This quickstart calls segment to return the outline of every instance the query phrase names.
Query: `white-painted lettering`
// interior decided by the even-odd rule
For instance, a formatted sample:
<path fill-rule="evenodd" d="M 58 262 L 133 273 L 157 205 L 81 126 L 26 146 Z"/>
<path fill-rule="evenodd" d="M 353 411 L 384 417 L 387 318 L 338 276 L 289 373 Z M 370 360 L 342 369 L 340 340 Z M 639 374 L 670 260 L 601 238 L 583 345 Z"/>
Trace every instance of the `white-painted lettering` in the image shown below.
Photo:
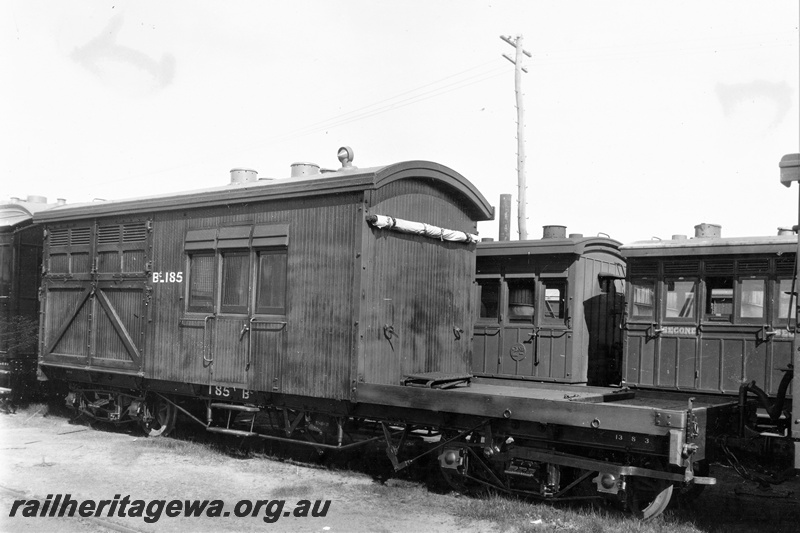
<path fill-rule="evenodd" d="M 670 335 L 697 335 L 696 327 L 692 326 L 665 326 L 662 333 Z"/>
<path fill-rule="evenodd" d="M 183 279 L 183 272 L 152 272 L 152 283 L 182 283 Z"/>

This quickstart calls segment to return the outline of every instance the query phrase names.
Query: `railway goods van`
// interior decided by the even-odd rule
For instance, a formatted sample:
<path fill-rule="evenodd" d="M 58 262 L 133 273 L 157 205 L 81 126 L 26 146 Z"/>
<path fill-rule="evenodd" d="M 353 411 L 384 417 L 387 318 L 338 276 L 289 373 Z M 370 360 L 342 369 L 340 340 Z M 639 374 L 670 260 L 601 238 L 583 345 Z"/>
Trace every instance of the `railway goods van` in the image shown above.
<path fill-rule="evenodd" d="M 436 164 L 407 163 L 376 170 L 345 169 L 318 174 L 282 180 L 258 180 L 252 170 L 233 170 L 231 185 L 201 192 L 56 209 L 39 219 L 47 231 L 40 366 L 46 375 L 93 383 L 101 372 L 104 384 L 138 388 L 142 379 L 171 393 L 194 394 L 197 385 L 242 399 L 248 390 L 334 400 L 353 399 L 358 383 L 397 384 L 405 375 L 424 372 L 468 373 L 473 310 L 468 290 L 474 276 L 474 245 L 469 242 L 479 220 L 492 216 L 490 206 L 466 180 Z M 440 228 L 458 228 L 463 242 L 384 231 L 364 220 L 371 215 L 385 215 L 414 221 L 423 220 Z"/>
<path fill-rule="evenodd" d="M 234 169 L 228 185 L 205 190 L 128 200 L 59 207 L 34 215 L 45 231 L 39 366 L 46 379 L 69 385 L 68 402 L 84 415 L 114 423 L 138 422 L 150 436 L 165 435 L 180 418 L 213 432 L 248 438 L 286 441 L 320 450 L 345 450 L 382 439 L 395 470 L 417 461 L 406 442 L 428 443 L 444 477 L 459 489 L 489 486 L 501 491 L 556 501 L 577 498 L 604 498 L 644 518 L 661 514 L 676 491 L 715 482 L 705 474 L 711 437 L 734 412 L 735 400 L 639 397 L 635 391 L 573 384 L 493 380 L 473 374 L 473 341 L 480 302 L 475 291 L 477 222 L 493 218 L 493 208 L 466 178 L 443 165 L 419 160 L 363 169 L 353 166 L 350 148 L 339 149 L 340 169 L 328 171 L 311 164 L 296 164 L 289 179 L 259 180 L 254 170 Z M 542 305 L 557 303 L 544 276 L 533 270 Z M 568 247 L 613 249 L 613 241 L 569 243 Z M 601 283 L 603 271 L 618 276 L 617 266 L 590 270 L 591 284 Z M 570 303 L 567 319 L 585 321 Z"/>

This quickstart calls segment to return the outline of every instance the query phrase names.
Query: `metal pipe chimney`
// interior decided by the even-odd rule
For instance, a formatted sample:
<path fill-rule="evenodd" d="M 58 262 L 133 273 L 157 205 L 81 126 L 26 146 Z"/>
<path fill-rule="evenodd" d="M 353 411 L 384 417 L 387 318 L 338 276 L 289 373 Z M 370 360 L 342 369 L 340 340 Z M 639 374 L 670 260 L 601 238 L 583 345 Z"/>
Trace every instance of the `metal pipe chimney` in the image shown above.
<path fill-rule="evenodd" d="M 500 207 L 499 230 L 499 241 L 510 241 L 511 213 L 511 194 L 500 194 Z"/>

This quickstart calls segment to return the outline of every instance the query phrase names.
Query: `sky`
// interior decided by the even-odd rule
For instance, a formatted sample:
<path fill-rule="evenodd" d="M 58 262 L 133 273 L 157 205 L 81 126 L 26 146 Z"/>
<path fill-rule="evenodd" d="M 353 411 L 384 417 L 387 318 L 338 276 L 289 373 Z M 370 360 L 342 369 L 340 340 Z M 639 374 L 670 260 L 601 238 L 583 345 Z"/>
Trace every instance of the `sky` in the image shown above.
<path fill-rule="evenodd" d="M 354 165 L 364 168 L 411 160 L 429 160 L 451 167 L 472 182 L 495 207 L 505 192 L 517 203 L 517 113 L 514 65 L 502 56 L 516 51 L 499 36 L 522 37 L 527 72 L 521 78 L 528 237 L 540 239 L 543 225 L 566 225 L 568 233 L 607 234 L 623 243 L 682 234 L 692 236 L 697 223 L 720 224 L 723 237 L 776 234 L 778 227 L 798 224 L 798 184 L 789 189 L 780 185 L 778 163 L 783 155 L 800 152 L 800 2 L 795 0 L 655 1 L 300 0 L 296 1 L 107 1 L 7 0 L 0 3 L 0 200 L 37 194 L 77 204 L 98 198 L 121 199 L 225 185 L 232 167 L 256 168 L 260 177 L 288 178 L 293 162 L 311 162 L 338 169 L 337 148 L 347 145 L 355 151 Z M 497 220 L 478 224 L 481 237 L 497 238 Z M 519 233 L 516 209 L 512 213 L 512 239 Z"/>

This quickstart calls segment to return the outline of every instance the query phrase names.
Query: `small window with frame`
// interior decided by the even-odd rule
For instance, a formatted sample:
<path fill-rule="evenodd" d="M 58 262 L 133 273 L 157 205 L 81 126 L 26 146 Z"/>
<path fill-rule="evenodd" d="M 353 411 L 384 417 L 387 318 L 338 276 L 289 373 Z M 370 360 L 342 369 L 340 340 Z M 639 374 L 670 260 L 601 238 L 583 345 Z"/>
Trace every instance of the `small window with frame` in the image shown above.
<path fill-rule="evenodd" d="M 635 279 L 631 281 L 631 317 L 642 319 L 654 319 L 655 315 L 655 280 Z"/>
<path fill-rule="evenodd" d="M 791 279 L 781 279 L 776 283 L 778 292 L 776 301 L 778 306 L 777 317 L 780 322 L 779 325 L 794 328 L 797 303 L 796 296 L 797 288 Z"/>
<path fill-rule="evenodd" d="M 542 313 L 542 323 L 556 324 L 560 324 L 564 322 L 566 315 L 566 291 L 567 285 L 566 280 L 558 280 L 544 279 L 542 283 L 544 291 L 544 299 Z"/>
<path fill-rule="evenodd" d="M 480 304 L 478 314 L 478 319 L 495 320 L 499 320 L 500 288 L 500 279 L 478 279 L 479 301 Z"/>
<path fill-rule="evenodd" d="M 287 260 L 288 256 L 286 248 L 276 250 L 262 250 L 257 252 L 256 295 L 255 312 L 259 314 L 275 314 L 282 315 L 286 313 L 287 269 Z"/>
<path fill-rule="evenodd" d="M 533 322 L 535 303 L 535 280 L 531 279 L 519 279 L 508 281 L 508 316 L 509 320 L 517 322 Z"/>
<path fill-rule="evenodd" d="M 738 317 L 744 320 L 760 320 L 765 318 L 765 304 L 766 280 L 762 279 L 753 278 L 749 279 L 743 279 L 739 281 L 739 293 L 740 297 Z"/>
<path fill-rule="evenodd" d="M 732 320 L 734 305 L 734 281 L 732 277 L 709 277 L 705 279 L 706 295 L 705 315 L 708 320 L 728 322 Z"/>
<path fill-rule="evenodd" d="M 220 313 L 244 314 L 248 312 L 249 281 L 250 263 L 250 253 L 246 251 L 221 252 L 221 292 Z"/>
<path fill-rule="evenodd" d="M 696 284 L 695 280 L 678 279 L 676 280 L 665 280 L 666 295 L 665 310 L 665 318 L 670 319 L 692 319 L 695 317 L 696 297 Z"/>
<path fill-rule="evenodd" d="M 214 253 L 197 253 L 189 255 L 188 296 L 187 311 L 194 312 L 214 312 L 214 273 L 215 257 Z"/>

